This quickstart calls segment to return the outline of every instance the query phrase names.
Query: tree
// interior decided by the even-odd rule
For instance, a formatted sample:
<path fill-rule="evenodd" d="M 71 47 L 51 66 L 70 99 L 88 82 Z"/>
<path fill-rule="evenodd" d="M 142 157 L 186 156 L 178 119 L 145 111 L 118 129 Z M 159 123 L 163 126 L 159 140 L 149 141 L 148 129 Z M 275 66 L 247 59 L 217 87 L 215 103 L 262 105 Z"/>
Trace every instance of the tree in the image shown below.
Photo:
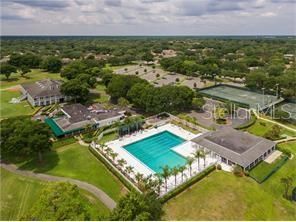
<path fill-rule="evenodd" d="M 191 177 L 192 171 L 192 165 L 194 161 L 194 158 L 190 157 L 189 157 L 185 160 L 187 160 L 187 164 L 189 165 L 189 171 Z"/>
<path fill-rule="evenodd" d="M 85 73 L 88 67 L 87 68 L 86 64 L 81 61 L 74 61 L 68 64 L 69 65 L 64 66 L 61 72 L 61 77 L 67 78 L 68 80 L 76 78 L 79 74 Z"/>
<path fill-rule="evenodd" d="M 204 152 L 201 150 L 196 150 L 194 154 L 194 157 L 197 158 L 198 162 L 198 168 L 200 168 L 200 158 L 204 158 Z"/>
<path fill-rule="evenodd" d="M 61 91 L 64 95 L 73 97 L 76 103 L 77 100 L 81 101 L 85 101 L 87 98 L 89 94 L 89 91 L 86 85 L 81 83 L 78 79 L 72 79 L 62 84 L 61 89 Z"/>
<path fill-rule="evenodd" d="M 178 167 L 174 167 L 171 172 L 172 174 L 173 176 L 174 174 L 175 184 L 175 188 L 177 184 L 177 176 L 179 172 L 180 172 Z"/>
<path fill-rule="evenodd" d="M 290 199 L 290 195 L 289 193 L 291 188 L 293 184 L 293 178 L 289 176 L 285 177 L 284 177 L 280 179 L 280 181 L 284 186 L 284 197 L 289 200 Z"/>
<path fill-rule="evenodd" d="M 181 172 L 181 178 L 183 184 L 184 171 L 186 170 L 186 166 L 180 166 L 179 169 L 180 174 Z"/>
<path fill-rule="evenodd" d="M 273 125 L 271 129 L 264 134 L 264 137 L 271 140 L 276 140 L 280 138 L 281 131 L 281 127 L 276 124 L 274 125 Z"/>
<path fill-rule="evenodd" d="M 121 107 L 127 107 L 129 105 L 129 101 L 126 99 L 122 97 L 121 96 L 118 100 L 118 105 Z"/>
<path fill-rule="evenodd" d="M 166 165 L 167 166 L 162 167 L 162 173 L 161 174 L 165 181 L 165 189 L 167 193 L 167 181 L 171 174 L 171 172 L 170 168 Z"/>
<path fill-rule="evenodd" d="M 23 76 L 28 73 L 31 72 L 30 68 L 27 66 L 21 66 L 20 70 L 21 72 L 21 76 Z"/>
<path fill-rule="evenodd" d="M 22 157 L 32 158 L 33 154 L 37 155 L 40 162 L 42 161 L 42 155 L 45 151 L 50 150 L 52 144 L 50 140 L 52 133 L 49 127 L 44 123 L 36 121 L 32 121 L 30 118 L 21 116 L 22 117 L 16 117 L 5 119 L 1 121 L 1 154 L 3 158 L 7 157 L 11 155 Z"/>
<path fill-rule="evenodd" d="M 116 207 L 111 214 L 110 220 L 118 221 L 132 221 L 145 220 L 156 221 L 160 220 L 163 213 L 162 205 L 154 193 L 149 193 L 141 194 L 137 192 L 133 191 L 120 199 Z"/>
<path fill-rule="evenodd" d="M 59 183 L 55 183 L 49 186 L 43 190 L 39 198 L 30 211 L 24 218 L 26 220 L 38 220 L 40 221 L 45 220 L 54 221 L 85 220 L 90 220 L 90 214 L 86 202 L 85 198 L 81 195 L 77 185 L 73 185 L 69 183 L 61 182 Z"/>
<path fill-rule="evenodd" d="M 56 73 L 60 72 L 60 71 L 62 67 L 62 62 L 60 58 L 54 56 L 50 56 L 46 58 L 45 58 L 42 63 L 42 68 L 49 72 Z"/>
<path fill-rule="evenodd" d="M 193 108 L 197 110 L 201 110 L 203 106 L 206 102 L 203 98 L 204 97 L 195 97 L 194 99 L 193 97 L 192 104 Z"/>
<path fill-rule="evenodd" d="M 17 71 L 16 67 L 7 63 L 2 63 L 0 66 L 0 73 L 3 75 L 5 75 L 6 79 L 10 79 L 9 78 L 11 74 L 16 72 Z"/>

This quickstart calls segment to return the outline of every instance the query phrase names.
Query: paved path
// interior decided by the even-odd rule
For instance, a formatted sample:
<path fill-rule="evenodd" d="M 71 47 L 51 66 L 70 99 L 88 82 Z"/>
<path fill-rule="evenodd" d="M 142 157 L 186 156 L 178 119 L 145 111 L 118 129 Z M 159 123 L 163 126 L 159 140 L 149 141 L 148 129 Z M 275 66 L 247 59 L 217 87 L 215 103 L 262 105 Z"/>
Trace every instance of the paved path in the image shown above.
<path fill-rule="evenodd" d="M 17 166 L 10 164 L 2 163 L 1 161 L 0 166 L 9 171 L 13 173 L 27 177 L 37 178 L 37 179 L 45 181 L 58 181 L 69 182 L 76 185 L 80 188 L 85 190 L 91 193 L 100 200 L 110 209 L 114 209 L 116 206 L 116 202 L 112 199 L 104 192 L 100 189 L 95 186 L 85 182 L 69 178 L 56 176 L 48 175 L 47 174 L 35 173 L 31 171 L 17 169 Z"/>
<path fill-rule="evenodd" d="M 269 122 L 276 124 L 291 131 L 296 132 L 296 129 L 290 127 L 275 121 L 261 117 L 254 109 L 253 112 L 255 114 L 256 118 Z"/>
<path fill-rule="evenodd" d="M 277 143 L 282 143 L 296 140 L 296 137 L 292 137 L 288 136 L 288 137 L 284 139 L 274 141 Z"/>

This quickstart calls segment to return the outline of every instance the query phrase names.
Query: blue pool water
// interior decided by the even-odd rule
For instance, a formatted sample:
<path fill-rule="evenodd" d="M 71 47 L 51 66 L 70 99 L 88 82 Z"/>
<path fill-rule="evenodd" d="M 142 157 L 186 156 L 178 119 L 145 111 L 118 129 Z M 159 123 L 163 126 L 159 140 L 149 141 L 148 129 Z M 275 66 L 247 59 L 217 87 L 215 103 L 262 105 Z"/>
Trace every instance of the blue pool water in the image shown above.
<path fill-rule="evenodd" d="M 125 146 L 124 147 L 126 150 L 155 172 L 158 173 L 162 172 L 162 167 L 167 165 L 171 168 L 177 166 L 181 166 L 186 164 L 186 159 L 171 150 L 171 148 L 180 144 L 184 142 L 185 140 L 167 131 L 162 132 Z"/>

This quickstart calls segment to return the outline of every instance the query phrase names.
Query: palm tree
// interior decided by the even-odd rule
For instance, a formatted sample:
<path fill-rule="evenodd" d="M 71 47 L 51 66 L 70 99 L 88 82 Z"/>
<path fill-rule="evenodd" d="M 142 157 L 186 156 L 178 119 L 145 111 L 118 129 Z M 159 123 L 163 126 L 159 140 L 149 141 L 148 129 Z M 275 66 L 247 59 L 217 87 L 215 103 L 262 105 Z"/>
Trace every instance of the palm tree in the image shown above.
<path fill-rule="evenodd" d="M 177 180 L 177 176 L 180 171 L 179 172 L 179 167 L 174 167 L 171 172 L 172 174 L 173 176 L 174 174 L 175 182 L 175 188 L 176 186 Z"/>
<path fill-rule="evenodd" d="M 127 162 L 123 159 L 119 159 L 117 162 L 119 166 L 120 168 L 121 166 L 121 170 Z"/>
<path fill-rule="evenodd" d="M 138 172 L 135 176 L 135 178 L 137 182 L 138 187 L 140 187 L 140 183 L 143 179 L 143 174 L 139 173 Z"/>
<path fill-rule="evenodd" d="M 184 172 L 186 168 L 185 166 L 180 166 L 179 169 L 180 174 L 181 172 L 181 178 L 183 184 L 183 182 Z"/>
<path fill-rule="evenodd" d="M 162 183 L 163 185 L 162 175 L 160 174 L 156 174 L 157 178 L 156 180 L 157 184 L 157 189 L 158 195 L 160 195 L 161 189 Z"/>
<path fill-rule="evenodd" d="M 187 159 L 187 163 L 189 166 L 190 176 L 191 178 L 192 167 L 193 161 L 194 163 L 194 158 L 190 157 L 188 157 Z"/>
<path fill-rule="evenodd" d="M 162 173 L 161 174 L 165 181 L 165 189 L 167 193 L 167 180 L 171 174 L 171 172 L 168 166 L 169 165 L 164 166 L 162 169 Z"/>
<path fill-rule="evenodd" d="M 198 163 L 198 169 L 200 169 L 200 158 L 203 158 L 204 156 L 204 152 L 201 150 L 196 150 L 193 154 L 196 159 L 197 157 Z"/>
<path fill-rule="evenodd" d="M 131 173 L 133 173 L 133 169 L 135 169 L 131 166 L 127 166 L 125 169 L 126 173 L 130 176 Z"/>
<path fill-rule="evenodd" d="M 119 154 L 112 151 L 110 154 L 111 159 L 112 157 L 113 162 L 115 162 L 115 159 L 118 155 Z"/>
<path fill-rule="evenodd" d="M 112 151 L 113 150 L 109 147 L 106 147 L 105 150 L 106 155 L 109 157 Z"/>
<path fill-rule="evenodd" d="M 204 149 L 203 152 L 204 156 L 203 154 L 204 165 L 204 169 L 206 166 L 206 158 L 207 156 L 210 152 Z"/>

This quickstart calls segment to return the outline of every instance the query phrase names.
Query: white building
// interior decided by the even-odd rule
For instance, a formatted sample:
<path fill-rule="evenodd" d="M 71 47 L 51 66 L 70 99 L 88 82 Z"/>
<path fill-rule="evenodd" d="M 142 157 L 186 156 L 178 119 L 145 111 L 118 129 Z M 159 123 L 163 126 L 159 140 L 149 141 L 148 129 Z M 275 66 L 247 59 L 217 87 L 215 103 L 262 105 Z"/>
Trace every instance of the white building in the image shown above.
<path fill-rule="evenodd" d="M 63 95 L 60 91 L 60 87 L 62 83 L 62 82 L 57 80 L 45 79 L 46 80 L 41 80 L 34 83 L 29 83 L 21 84 L 21 91 L 26 97 L 29 103 L 33 106 L 44 106 L 68 101 L 72 98 L 71 97 Z"/>

